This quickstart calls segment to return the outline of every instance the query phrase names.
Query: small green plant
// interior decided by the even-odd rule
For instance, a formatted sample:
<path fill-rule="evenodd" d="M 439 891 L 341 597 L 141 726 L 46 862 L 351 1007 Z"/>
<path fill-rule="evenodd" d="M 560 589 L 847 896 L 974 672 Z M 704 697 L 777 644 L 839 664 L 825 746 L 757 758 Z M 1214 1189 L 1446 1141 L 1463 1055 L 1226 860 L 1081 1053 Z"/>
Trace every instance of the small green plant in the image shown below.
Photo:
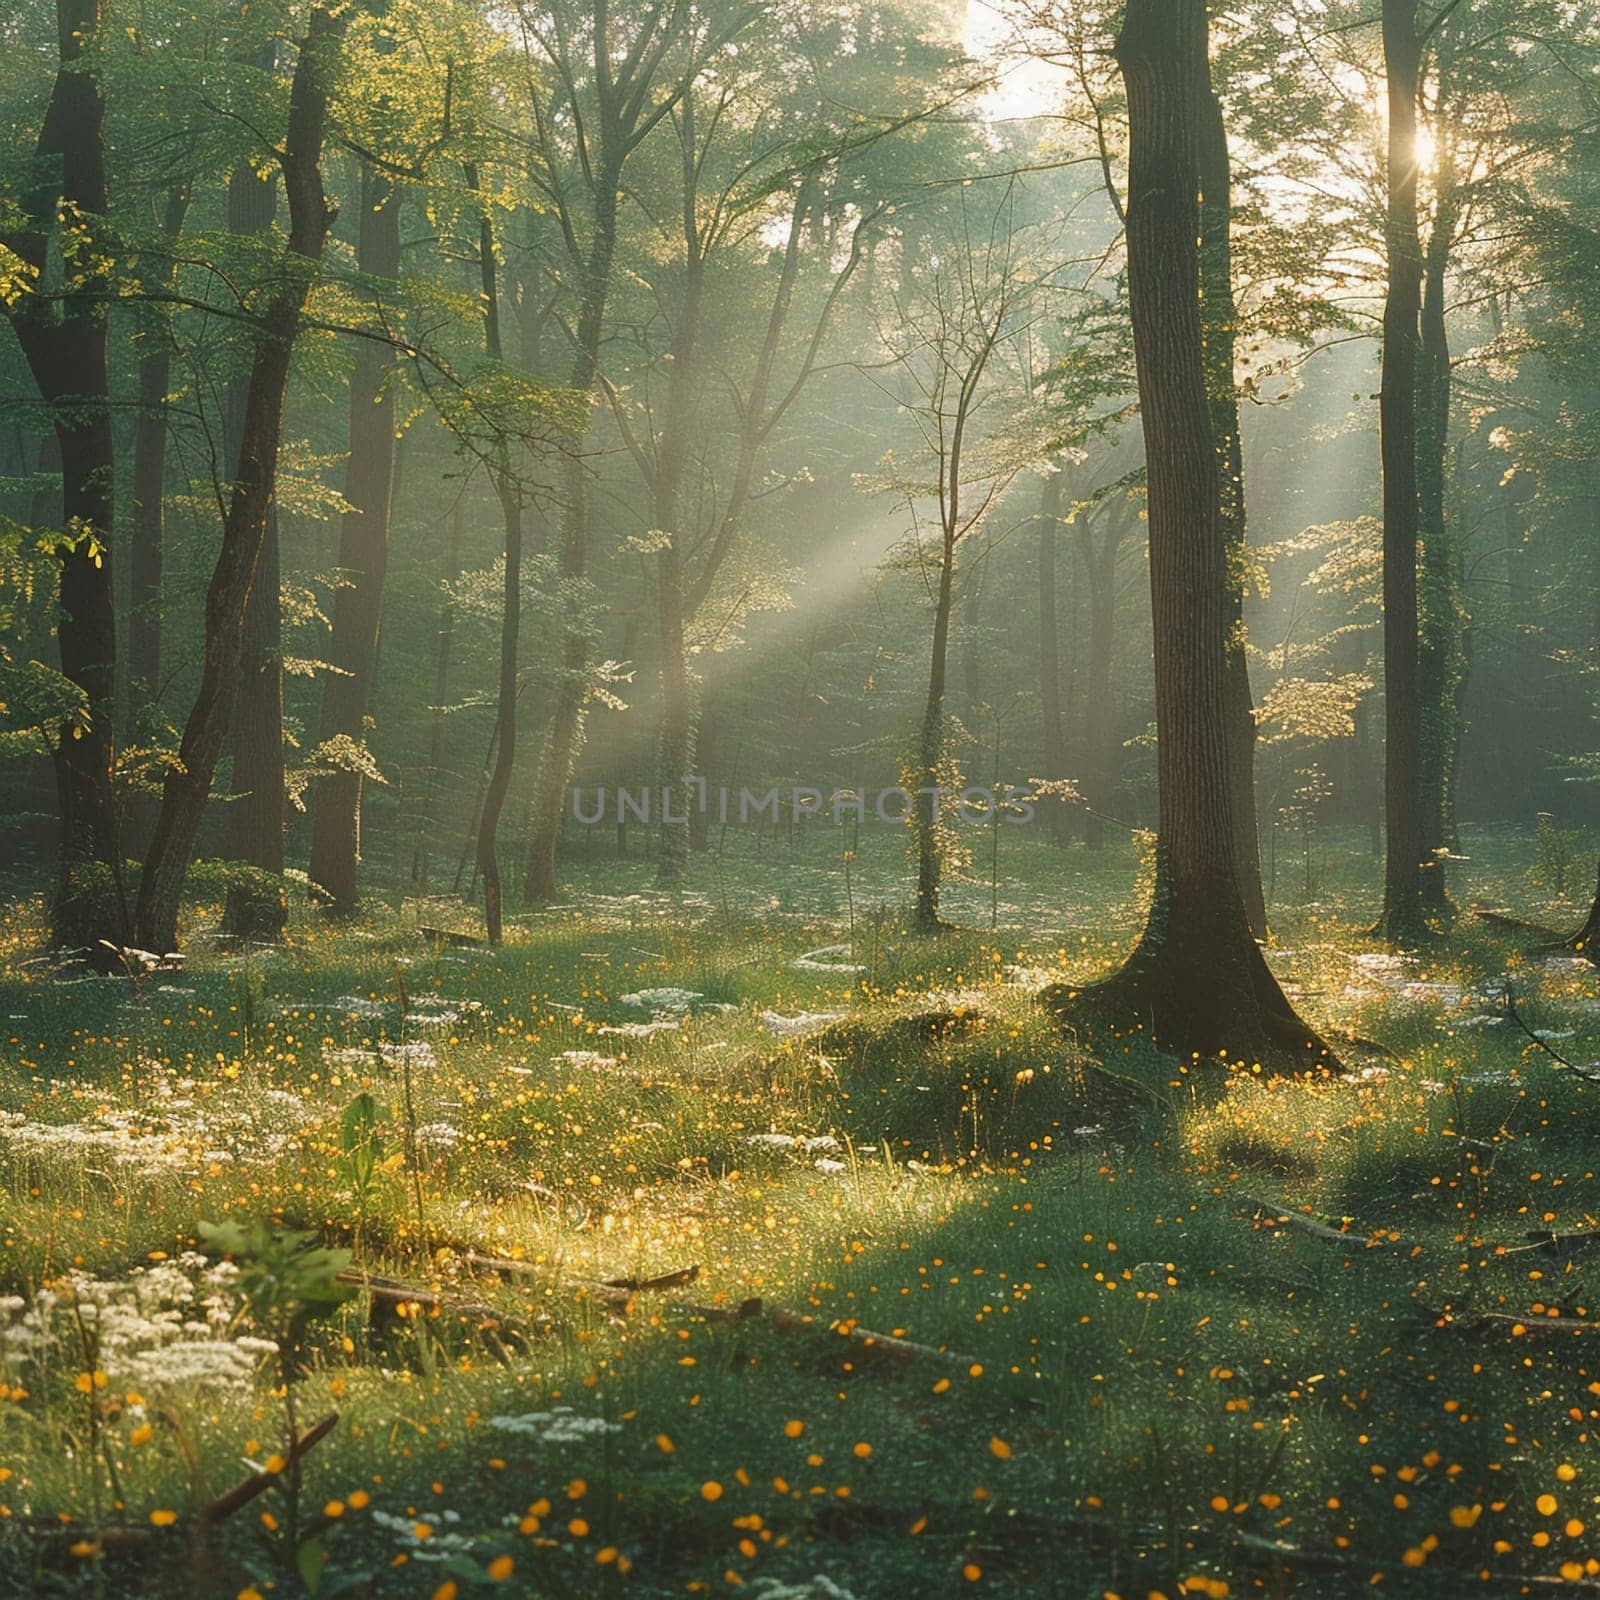
<path fill-rule="evenodd" d="M 321 1534 L 301 1539 L 302 1439 L 297 1410 L 297 1384 L 305 1372 L 304 1345 L 312 1324 L 330 1317 L 357 1292 L 345 1277 L 352 1265 L 351 1251 L 321 1246 L 314 1235 L 257 1218 L 249 1222 L 200 1223 L 199 1235 L 212 1252 L 231 1257 L 239 1269 L 239 1289 L 251 1319 L 277 1346 L 278 1375 L 283 1405 L 286 1443 L 274 1472 L 284 1501 L 283 1546 L 303 1584 L 314 1593 L 328 1554 Z"/>
<path fill-rule="evenodd" d="M 399 1165 L 404 1159 L 403 1152 L 386 1153 L 378 1103 L 370 1093 L 363 1091 L 352 1099 L 341 1114 L 339 1129 L 340 1146 L 339 1171 L 349 1184 L 358 1209 L 357 1239 L 365 1230 L 366 1218 L 381 1177 Z"/>
<path fill-rule="evenodd" d="M 1528 871 L 1529 880 L 1556 898 L 1564 900 L 1585 856 L 1581 830 L 1560 827 L 1552 813 L 1542 812 L 1538 814 L 1534 864 Z"/>

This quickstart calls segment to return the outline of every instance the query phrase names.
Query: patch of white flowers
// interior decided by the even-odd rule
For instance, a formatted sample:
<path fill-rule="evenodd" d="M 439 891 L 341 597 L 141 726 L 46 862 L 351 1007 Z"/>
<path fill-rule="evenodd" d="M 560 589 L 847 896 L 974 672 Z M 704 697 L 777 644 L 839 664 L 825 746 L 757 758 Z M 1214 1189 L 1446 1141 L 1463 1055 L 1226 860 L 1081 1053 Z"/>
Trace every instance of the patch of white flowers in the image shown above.
<path fill-rule="evenodd" d="M 242 1303 L 237 1287 L 238 1268 L 192 1252 L 133 1271 L 120 1280 L 103 1280 L 72 1273 L 27 1301 L 13 1295 L 0 1302 L 0 1354 L 14 1372 L 40 1365 L 82 1365 L 83 1353 L 78 1318 L 92 1332 L 97 1364 L 119 1385 L 145 1390 L 248 1389 L 264 1358 L 277 1354 L 276 1342 L 239 1332 Z"/>
<path fill-rule="evenodd" d="M 575 1443 L 621 1431 L 620 1426 L 598 1417 L 579 1414 L 569 1407 L 557 1407 L 549 1411 L 530 1413 L 519 1416 L 498 1415 L 490 1418 L 490 1426 L 502 1432 L 535 1438 L 546 1444 Z"/>

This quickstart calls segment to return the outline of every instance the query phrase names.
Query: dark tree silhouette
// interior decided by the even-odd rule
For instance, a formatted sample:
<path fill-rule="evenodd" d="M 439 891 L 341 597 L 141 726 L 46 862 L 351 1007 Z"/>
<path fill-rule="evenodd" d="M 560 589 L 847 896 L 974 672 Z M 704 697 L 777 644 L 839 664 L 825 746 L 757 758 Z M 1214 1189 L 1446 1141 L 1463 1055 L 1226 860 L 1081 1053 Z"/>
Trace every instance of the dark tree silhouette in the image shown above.
<path fill-rule="evenodd" d="M 1417 466 L 1417 396 L 1423 268 L 1418 229 L 1417 101 L 1422 43 L 1417 22 L 1417 0 L 1383 0 L 1382 25 L 1388 108 L 1386 244 L 1388 283 L 1384 310 L 1380 415 L 1383 511 L 1386 861 L 1380 931 L 1393 940 L 1410 943 L 1426 933 L 1421 906 L 1421 821 L 1417 561 L 1419 510 Z"/>
<path fill-rule="evenodd" d="M 84 718 L 58 737 L 54 750 L 60 834 L 59 872 L 52 911 L 52 930 L 57 944 L 95 948 L 102 937 L 121 943 L 124 931 L 116 809 L 113 792 L 116 633 L 110 551 L 115 496 L 114 443 L 109 398 L 106 296 L 92 265 L 69 265 L 61 292 L 52 296 L 25 296 L 5 308 L 50 419 L 59 452 L 62 483 L 58 644 L 62 671 L 83 695 Z M 20 226 L 0 235 L 0 241 L 44 280 L 59 224 L 90 240 L 108 210 L 104 99 L 99 79 L 87 64 L 102 27 L 102 0 L 56 0 L 59 66 L 34 152 L 39 179 L 25 195 Z M 83 869 L 110 866 L 117 893 Z M 92 264 L 96 251 L 71 252 Z"/>

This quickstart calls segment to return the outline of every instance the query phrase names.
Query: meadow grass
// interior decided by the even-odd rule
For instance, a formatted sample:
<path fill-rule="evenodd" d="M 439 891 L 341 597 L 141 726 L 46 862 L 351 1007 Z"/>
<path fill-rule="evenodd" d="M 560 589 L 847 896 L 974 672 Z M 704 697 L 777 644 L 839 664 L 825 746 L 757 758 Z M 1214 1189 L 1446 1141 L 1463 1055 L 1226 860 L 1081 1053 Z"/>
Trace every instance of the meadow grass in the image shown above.
<path fill-rule="evenodd" d="M 792 850 L 736 838 L 682 896 L 655 895 L 644 862 L 581 864 L 569 903 L 520 920 L 497 952 L 420 932 L 474 926 L 470 907 L 410 902 L 343 925 L 302 907 L 284 948 L 228 953 L 197 934 L 188 971 L 138 982 L 59 971 L 40 958 L 38 908 L 20 900 L 5 918 L 0 1105 L 0 1587 L 37 1594 L 583 1596 L 743 1593 L 779 1600 L 1029 1591 L 1056 1596 L 1356 1594 L 1378 1584 L 1430 1595 L 1599 1579 L 1600 1409 L 1600 1202 L 1594 1170 L 1599 1092 L 1503 1015 L 1505 983 L 1527 1025 L 1580 1067 L 1597 1053 L 1600 977 L 1464 917 L 1447 940 L 1398 962 L 1368 937 L 1377 873 L 1355 835 L 1330 840 L 1316 896 L 1276 902 L 1271 960 L 1315 1024 L 1383 1047 L 1347 1049 L 1344 1075 L 1290 1080 L 1157 1054 L 1140 1038 L 1064 1034 L 1033 999 L 1045 983 L 1107 971 L 1139 926 L 1140 856 L 1131 845 L 1093 854 L 1007 838 L 996 910 L 987 884 L 954 885 L 947 906 L 964 930 L 934 941 L 907 932 L 899 839 L 858 840 L 846 895 L 839 840 L 823 832 Z M 1531 883 L 1532 834 L 1503 829 L 1470 838 L 1457 892 L 1560 926 L 1579 917 Z M 260 1468 L 269 1490 L 211 1528 L 203 1509 Z M 337 1412 L 338 1426 L 298 1463 L 284 1460 L 291 1431 Z M 381 1287 L 317 1300 L 335 1266 Z M 219 1266 L 219 1223 L 259 1231 Z M 693 1282 L 605 1288 L 693 1270 Z M 292 1240 L 349 1256 L 297 1258 Z"/>

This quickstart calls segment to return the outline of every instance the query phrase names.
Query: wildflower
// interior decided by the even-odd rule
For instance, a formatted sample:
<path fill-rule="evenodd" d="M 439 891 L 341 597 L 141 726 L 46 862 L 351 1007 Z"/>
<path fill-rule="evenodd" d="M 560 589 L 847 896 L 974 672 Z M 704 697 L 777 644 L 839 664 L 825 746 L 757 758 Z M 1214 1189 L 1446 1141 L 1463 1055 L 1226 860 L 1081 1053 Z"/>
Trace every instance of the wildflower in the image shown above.
<path fill-rule="evenodd" d="M 149 1518 L 151 1524 L 161 1529 L 172 1525 L 177 1521 L 177 1513 L 169 1509 L 158 1509 L 151 1512 Z"/>
<path fill-rule="evenodd" d="M 510 1577 L 514 1569 L 514 1561 L 510 1555 L 502 1554 L 491 1561 L 487 1569 L 488 1575 L 493 1581 L 503 1581 Z"/>
<path fill-rule="evenodd" d="M 701 1497 L 708 1502 L 714 1502 L 721 1499 L 724 1491 L 722 1485 L 715 1481 L 708 1481 L 702 1484 L 700 1491 Z"/>

